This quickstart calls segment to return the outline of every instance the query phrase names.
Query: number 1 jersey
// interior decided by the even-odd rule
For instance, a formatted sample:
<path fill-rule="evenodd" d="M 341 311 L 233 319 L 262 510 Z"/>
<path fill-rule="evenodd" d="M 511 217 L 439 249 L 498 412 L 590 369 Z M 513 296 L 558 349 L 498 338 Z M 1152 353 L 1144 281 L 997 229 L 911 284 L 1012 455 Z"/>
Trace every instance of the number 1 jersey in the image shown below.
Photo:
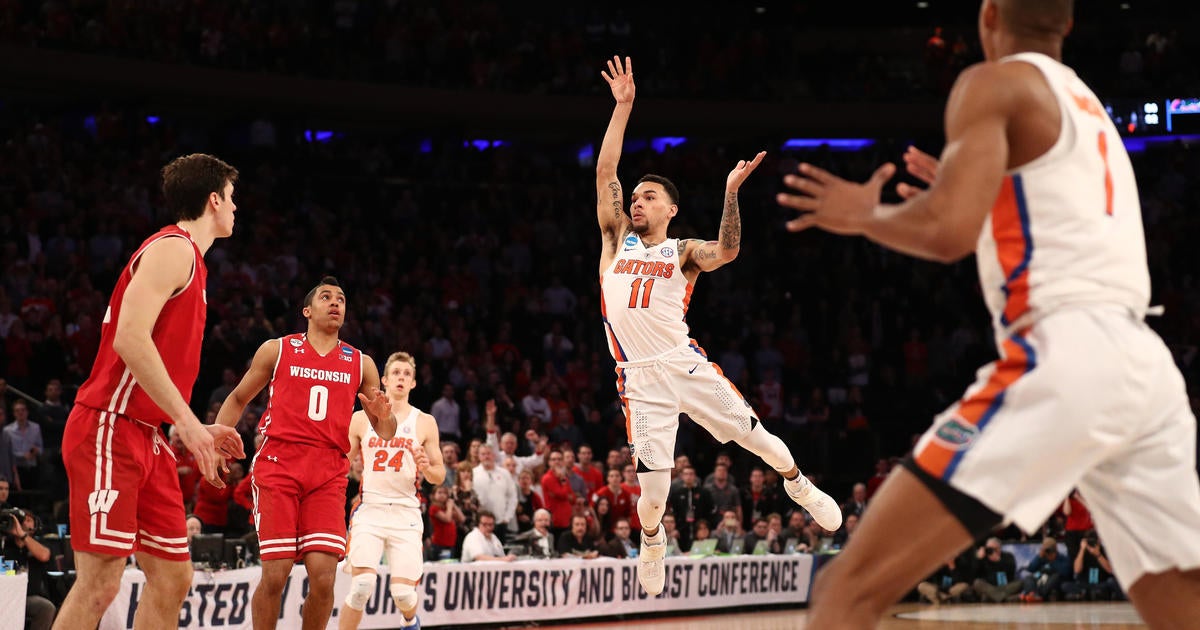
<path fill-rule="evenodd" d="M 685 320 L 694 285 L 688 281 L 681 269 L 678 250 L 678 239 L 668 239 L 654 247 L 647 247 L 636 234 L 628 233 L 619 245 L 614 261 L 601 275 L 601 308 L 606 337 L 613 357 L 619 362 L 636 361 L 652 358 L 689 343 L 689 330 Z"/>
<path fill-rule="evenodd" d="M 344 454 L 350 451 L 348 434 L 350 421 L 362 380 L 362 358 L 358 350 L 340 340 L 325 356 L 320 355 L 308 341 L 305 334 L 294 334 L 280 338 L 280 351 L 269 386 L 269 402 L 257 428 L 267 439 L 313 446 L 340 449 Z"/>

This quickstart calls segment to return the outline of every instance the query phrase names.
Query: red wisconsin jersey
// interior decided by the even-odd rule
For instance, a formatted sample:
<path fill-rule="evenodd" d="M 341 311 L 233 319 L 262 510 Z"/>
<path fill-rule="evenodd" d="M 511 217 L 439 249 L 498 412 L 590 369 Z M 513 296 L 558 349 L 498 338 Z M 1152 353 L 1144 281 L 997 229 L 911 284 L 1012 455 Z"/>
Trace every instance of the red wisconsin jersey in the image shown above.
<path fill-rule="evenodd" d="M 265 438 L 320 447 L 337 448 L 347 454 L 350 449 L 348 429 L 362 379 L 362 358 L 358 350 L 340 340 L 326 356 L 321 356 L 307 340 L 305 334 L 294 334 L 280 338 L 280 352 L 269 387 L 269 402 L 258 428 Z"/>
<path fill-rule="evenodd" d="M 123 303 L 124 294 L 132 278 L 131 270 L 148 246 L 162 238 L 186 238 L 192 245 L 194 257 L 192 274 L 187 285 L 165 302 L 152 331 L 152 339 L 172 381 L 185 401 L 189 401 L 199 368 L 201 347 L 206 318 L 206 285 L 207 273 L 201 252 L 188 233 L 176 225 L 165 227 L 142 243 L 119 276 L 102 323 L 100 344 L 90 376 L 77 393 L 76 403 L 154 424 L 173 421 L 143 391 L 113 348 L 113 342 Z"/>

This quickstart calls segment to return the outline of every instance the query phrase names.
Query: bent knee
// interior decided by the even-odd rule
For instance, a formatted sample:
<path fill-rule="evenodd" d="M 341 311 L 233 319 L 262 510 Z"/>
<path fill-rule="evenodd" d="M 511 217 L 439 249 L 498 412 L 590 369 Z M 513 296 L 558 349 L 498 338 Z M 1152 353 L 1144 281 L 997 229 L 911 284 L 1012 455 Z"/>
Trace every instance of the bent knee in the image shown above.
<path fill-rule="evenodd" d="M 82 598 L 86 602 L 89 609 L 105 611 L 116 598 L 120 590 L 120 581 L 116 582 L 92 583 L 85 583 L 77 582 L 73 587 L 73 591 L 78 591 Z"/>
<path fill-rule="evenodd" d="M 257 592 L 262 592 L 266 594 L 275 596 L 280 595 L 286 586 L 289 575 L 285 574 L 281 576 L 269 575 L 264 573 L 260 580 L 257 588 Z"/>
<path fill-rule="evenodd" d="M 310 592 L 319 590 L 332 592 L 336 581 L 336 570 L 330 570 L 328 571 L 323 570 L 308 573 L 308 578 L 310 586 Z"/>
<path fill-rule="evenodd" d="M 193 575 L 192 567 L 188 564 L 186 573 L 182 572 L 172 572 L 158 580 L 153 585 L 154 588 L 158 588 L 173 599 L 181 601 L 186 597 L 191 587 Z M 147 589 L 152 586 L 148 582 Z"/>

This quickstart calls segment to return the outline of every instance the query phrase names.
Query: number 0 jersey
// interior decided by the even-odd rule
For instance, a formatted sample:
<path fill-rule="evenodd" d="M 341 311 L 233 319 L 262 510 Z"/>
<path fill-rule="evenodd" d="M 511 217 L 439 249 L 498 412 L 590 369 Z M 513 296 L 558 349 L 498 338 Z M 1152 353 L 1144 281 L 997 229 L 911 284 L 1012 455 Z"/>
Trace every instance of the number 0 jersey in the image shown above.
<path fill-rule="evenodd" d="M 1025 62 L 1039 68 L 1057 99 L 1062 121 L 1058 139 L 1047 153 L 1007 174 L 977 242 L 977 262 L 982 289 L 999 335 L 1067 304 L 1088 302 L 1123 305 L 1144 316 L 1149 302 L 1150 285 L 1139 198 L 1131 164 L 1118 132 L 1095 95 L 1070 68 L 1040 53 L 1022 53 L 1004 58 L 1003 62 Z"/>
<path fill-rule="evenodd" d="M 280 338 L 279 354 L 269 387 L 269 402 L 257 428 L 267 439 L 314 446 L 340 449 L 344 454 L 349 452 L 349 425 L 362 380 L 360 351 L 340 340 L 327 355 L 321 356 L 308 341 L 305 334 L 294 334 Z"/>
<path fill-rule="evenodd" d="M 363 458 L 362 503 L 400 504 L 408 507 L 419 508 L 420 504 L 416 494 L 416 465 L 411 451 L 417 444 L 417 420 L 421 412 L 415 406 L 406 417 L 398 420 L 395 436 L 389 440 L 382 439 L 368 423 L 361 439 L 361 450 Z"/>
<path fill-rule="evenodd" d="M 652 358 L 689 343 L 689 329 L 685 320 L 694 284 L 688 281 L 681 269 L 677 239 L 668 239 L 653 247 L 647 247 L 636 234 L 628 232 L 620 245 L 613 263 L 601 274 L 601 308 L 605 332 L 612 355 L 619 362 L 637 361 Z"/>

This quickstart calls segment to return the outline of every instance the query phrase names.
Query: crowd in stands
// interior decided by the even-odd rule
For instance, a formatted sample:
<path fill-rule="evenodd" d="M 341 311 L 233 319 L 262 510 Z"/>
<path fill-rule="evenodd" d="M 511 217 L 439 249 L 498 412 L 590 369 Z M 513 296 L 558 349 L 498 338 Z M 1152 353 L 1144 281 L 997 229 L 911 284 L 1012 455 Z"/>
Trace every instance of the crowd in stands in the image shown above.
<path fill-rule="evenodd" d="M 600 324 L 593 166 L 572 145 L 514 140 L 481 150 L 460 138 L 422 139 L 350 134 L 319 143 L 280 123 L 267 141 L 255 141 L 266 120 L 216 123 L 154 118 L 126 108 L 31 113 L 0 103 L 0 268 L 0 427 L 0 475 L 49 532 L 65 520 L 66 489 L 59 446 L 73 394 L 90 369 L 109 292 L 128 254 L 167 219 L 159 197 L 158 169 L 171 157 L 197 149 L 215 153 L 240 168 L 238 228 L 209 253 L 208 330 L 192 406 L 210 422 L 262 341 L 302 329 L 298 299 L 325 274 L 337 275 L 350 300 L 342 337 L 377 358 L 405 349 L 418 359 L 418 384 L 410 400 L 437 419 L 449 472 L 444 486 L 422 488 L 429 559 L 506 560 L 521 556 L 618 556 L 637 552 L 636 478 L 625 442 L 624 421 Z M 971 260 L 945 268 L 893 254 L 862 240 L 782 231 L 783 212 L 772 202 L 780 174 L 795 169 L 797 153 L 773 152 L 742 190 L 743 246 L 737 262 L 699 280 L 687 318 L 696 338 L 793 451 L 802 470 L 847 499 L 843 530 L 823 532 L 780 493 L 778 475 L 736 449 L 724 451 L 693 423 L 681 422 L 675 482 L 664 524 L 679 553 L 715 539 L 714 552 L 832 551 L 851 536 L 873 490 L 937 412 L 953 401 L 995 351 Z M 1199 404 L 1200 297 L 1196 284 L 1200 164 L 1182 144 L 1135 153 L 1156 302 L 1167 312 L 1151 322 L 1171 347 Z M 724 177 L 735 161 L 763 147 L 692 140 L 659 152 L 632 138 L 621 175 L 627 182 L 650 171 L 671 177 L 683 192 L 672 236 L 709 238 L 716 233 Z M 1085 541 L 1066 556 L 1084 562 L 1088 580 L 1074 593 L 1057 557 L 1043 559 L 1061 578 L 1052 590 L 1037 570 L 1029 587 L 1012 569 L 998 585 L 990 545 L 948 568 L 945 596 L 999 597 L 1108 596 L 1099 547 L 1079 527 L 1060 532 L 1054 518 L 1042 533 Z M 199 532 L 249 535 L 248 460 L 230 468 L 224 491 L 203 483 L 176 439 L 181 481 Z M 878 162 L 898 159 L 904 145 L 886 140 L 858 152 L 810 151 L 804 159 L 861 178 Z M 251 454 L 265 398 L 252 402 L 238 427 Z"/>
<path fill-rule="evenodd" d="M 960 69 L 982 58 L 976 35 L 975 3 L 951 3 L 924 11 L 907 2 L 861 10 L 855 5 L 768 1 L 727 5 L 613 3 L 604 6 L 494 2 L 391 2 L 288 0 L 229 3 L 210 1 L 135 3 L 106 0 L 16 0 L 0 3 L 0 42 L 239 70 L 456 89 L 543 94 L 586 94 L 600 91 L 595 62 L 616 53 L 633 55 L 648 72 L 638 81 L 648 95 L 733 100 L 911 101 L 941 98 Z M 1067 59 L 1088 82 L 1110 97 L 1196 83 L 1195 44 L 1174 30 L 1186 9 L 1165 10 L 1147 2 L 1125 3 L 1124 11 L 1111 1 L 1079 10 Z"/>

